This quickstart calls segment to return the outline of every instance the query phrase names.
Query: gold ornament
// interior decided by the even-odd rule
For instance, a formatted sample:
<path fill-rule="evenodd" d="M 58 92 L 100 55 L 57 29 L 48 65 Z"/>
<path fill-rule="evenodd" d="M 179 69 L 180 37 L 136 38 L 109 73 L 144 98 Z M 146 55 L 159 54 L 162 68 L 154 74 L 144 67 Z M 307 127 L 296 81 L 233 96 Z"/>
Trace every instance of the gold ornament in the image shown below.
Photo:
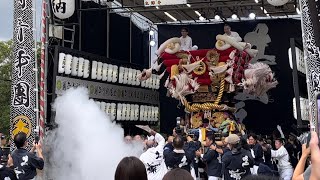
<path fill-rule="evenodd" d="M 206 65 L 202 60 L 200 63 L 200 66 L 197 68 L 192 71 L 197 75 L 203 75 L 206 71 Z"/>

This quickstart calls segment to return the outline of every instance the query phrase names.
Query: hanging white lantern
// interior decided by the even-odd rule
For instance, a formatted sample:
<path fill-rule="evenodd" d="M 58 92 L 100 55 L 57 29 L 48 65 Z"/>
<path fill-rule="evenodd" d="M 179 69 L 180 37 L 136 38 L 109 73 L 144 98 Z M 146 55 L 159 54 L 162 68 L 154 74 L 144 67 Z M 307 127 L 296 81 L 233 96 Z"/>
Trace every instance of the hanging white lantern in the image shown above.
<path fill-rule="evenodd" d="M 100 104 L 100 108 L 104 113 L 106 109 L 106 103 L 105 102 L 101 102 Z"/>
<path fill-rule="evenodd" d="M 144 117 L 144 121 L 148 121 L 149 119 L 149 115 L 150 111 L 149 113 L 150 109 L 149 108 L 151 107 L 147 106 L 145 108 Z"/>
<path fill-rule="evenodd" d="M 139 86 L 140 86 L 141 83 L 139 79 L 138 80 L 138 75 L 142 73 L 140 72 L 142 71 L 138 70 L 136 72 L 136 79 L 135 77 L 136 81 L 136 85 Z"/>
<path fill-rule="evenodd" d="M 69 54 L 66 55 L 65 68 L 65 74 L 69 75 L 70 73 L 71 75 L 71 70 L 72 60 L 72 56 Z"/>
<path fill-rule="evenodd" d="M 144 109 L 145 111 L 144 107 L 146 106 L 142 105 L 140 107 L 140 116 L 139 117 L 140 121 L 143 121 L 144 119 Z"/>
<path fill-rule="evenodd" d="M 156 116 L 155 117 L 157 122 L 159 120 L 159 116 L 160 112 L 159 111 L 159 107 L 156 107 L 155 112 L 156 110 Z"/>
<path fill-rule="evenodd" d="M 124 72 L 124 67 L 120 67 L 119 72 L 119 83 L 123 84 Z"/>
<path fill-rule="evenodd" d="M 98 62 L 97 71 L 97 80 L 101 80 L 102 78 L 102 71 L 103 63 L 102 62 Z"/>
<path fill-rule="evenodd" d="M 97 79 L 97 68 L 98 64 L 97 61 L 93 61 L 92 64 L 91 79 Z"/>
<path fill-rule="evenodd" d="M 282 6 L 289 2 L 289 0 L 267 0 L 268 3 L 274 6 Z"/>
<path fill-rule="evenodd" d="M 133 86 L 137 85 L 137 76 L 136 78 L 137 74 L 137 70 L 136 69 L 132 69 L 132 85 L 135 85 Z"/>
<path fill-rule="evenodd" d="M 132 104 L 130 106 L 130 120 L 133 121 L 135 120 L 135 106 L 136 105 Z"/>
<path fill-rule="evenodd" d="M 116 106 L 116 104 L 115 103 L 111 103 L 111 120 L 115 120 L 116 118 L 117 111 Z"/>
<path fill-rule="evenodd" d="M 133 74 L 133 70 L 134 69 L 130 68 L 128 70 L 128 84 L 131 85 L 133 84 L 133 78 L 132 80 Z"/>
<path fill-rule="evenodd" d="M 107 81 L 110 82 L 112 81 L 113 75 L 113 65 L 109 64 L 108 67 Z"/>
<path fill-rule="evenodd" d="M 118 78 L 118 66 L 114 65 L 112 67 L 112 81 L 113 83 L 117 82 Z"/>
<path fill-rule="evenodd" d="M 123 81 L 124 84 L 128 84 L 128 75 L 129 69 L 128 68 L 124 68 L 124 72 Z"/>
<path fill-rule="evenodd" d="M 123 109 L 122 104 L 118 103 L 117 108 L 117 118 L 118 122 L 120 120 L 122 120 L 122 107 Z"/>
<path fill-rule="evenodd" d="M 64 73 L 65 69 L 65 61 L 66 55 L 63 53 L 59 53 L 59 57 L 58 68 L 58 73 Z"/>
<path fill-rule="evenodd" d="M 109 116 L 110 120 L 111 118 L 111 104 L 110 103 L 106 103 L 105 113 Z"/>
<path fill-rule="evenodd" d="M 60 19 L 66 19 L 70 17 L 74 14 L 75 8 L 75 0 L 51 0 L 52 9 L 55 16 Z"/>
<path fill-rule="evenodd" d="M 84 72 L 83 76 L 84 78 L 88 78 L 90 74 L 89 70 L 90 72 L 90 64 L 89 60 L 85 59 L 84 62 Z"/>
<path fill-rule="evenodd" d="M 108 64 L 104 63 L 103 62 L 102 75 L 102 81 L 107 81 L 108 69 Z"/>
<path fill-rule="evenodd" d="M 79 58 L 77 57 L 73 57 L 72 61 L 71 70 L 71 75 L 73 76 L 77 76 L 78 74 L 78 66 Z"/>
<path fill-rule="evenodd" d="M 77 60 L 79 60 L 78 63 L 78 72 L 77 76 L 79 77 L 83 77 L 84 73 L 84 58 L 81 57 Z"/>
<path fill-rule="evenodd" d="M 139 105 L 136 104 L 134 110 L 135 108 L 135 115 L 134 119 L 135 121 L 139 120 Z"/>

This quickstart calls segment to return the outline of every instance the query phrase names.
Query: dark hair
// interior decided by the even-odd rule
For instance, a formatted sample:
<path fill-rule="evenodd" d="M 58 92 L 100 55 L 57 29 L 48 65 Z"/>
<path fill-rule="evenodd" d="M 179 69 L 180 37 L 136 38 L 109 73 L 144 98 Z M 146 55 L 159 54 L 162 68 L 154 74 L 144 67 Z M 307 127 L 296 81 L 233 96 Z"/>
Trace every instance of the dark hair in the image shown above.
<path fill-rule="evenodd" d="M 241 147 L 246 150 L 250 150 L 250 148 L 248 144 L 246 139 L 244 138 L 240 138 L 240 144 L 239 142 L 240 146 Z M 240 150 L 239 146 L 238 149 L 239 150 Z"/>
<path fill-rule="evenodd" d="M 215 143 L 215 135 L 213 134 L 206 137 L 211 141 L 213 142 L 211 143 Z"/>
<path fill-rule="evenodd" d="M 183 137 L 177 136 L 173 139 L 173 147 L 177 149 L 183 149 L 184 143 L 184 142 L 182 138 Z"/>
<path fill-rule="evenodd" d="M 189 32 L 188 28 L 184 27 L 183 28 L 182 26 L 181 31 L 184 30 L 187 32 Z"/>
<path fill-rule="evenodd" d="M 251 136 L 254 140 L 257 140 L 257 135 L 255 133 L 251 133 L 248 135 L 248 140 Z"/>
<path fill-rule="evenodd" d="M 132 156 L 130 157 L 126 157 L 121 160 L 118 165 L 115 173 L 115 177 L 114 180 L 147 180 L 147 175 L 146 170 L 144 164 L 137 158 Z"/>
<path fill-rule="evenodd" d="M 188 171 L 187 171 L 183 169 L 177 168 L 175 169 L 174 169 L 165 174 L 165 175 L 162 180 L 193 180 L 192 176 L 191 175 Z"/>
<path fill-rule="evenodd" d="M 22 148 L 27 140 L 27 136 L 26 133 L 22 132 L 20 132 L 14 136 L 14 142 L 17 148 Z"/>
<path fill-rule="evenodd" d="M 286 141 L 282 138 L 276 138 L 275 141 L 278 141 L 282 144 L 286 143 L 284 142 Z"/>
<path fill-rule="evenodd" d="M 254 175 L 250 175 L 246 177 L 242 180 L 278 180 L 279 178 L 280 177 L 268 176 Z"/>
<path fill-rule="evenodd" d="M 224 24 L 224 27 L 232 27 L 228 24 Z"/>

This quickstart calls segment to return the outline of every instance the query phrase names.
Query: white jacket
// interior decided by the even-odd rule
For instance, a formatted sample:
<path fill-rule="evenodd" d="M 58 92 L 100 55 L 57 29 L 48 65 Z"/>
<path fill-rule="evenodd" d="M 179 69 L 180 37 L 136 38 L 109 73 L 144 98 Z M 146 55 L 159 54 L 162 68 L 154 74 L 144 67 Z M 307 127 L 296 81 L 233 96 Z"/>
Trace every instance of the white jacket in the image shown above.
<path fill-rule="evenodd" d="M 165 144 L 165 140 L 158 132 L 155 136 L 155 141 L 159 144 L 155 147 L 150 148 L 140 156 L 140 159 L 144 164 L 146 168 L 148 177 L 148 180 L 162 180 L 164 176 L 167 172 L 167 168 L 165 163 L 163 153 Z"/>
<path fill-rule="evenodd" d="M 235 41 L 240 42 L 242 41 L 242 39 L 238 33 L 233 31 L 232 30 L 230 35 L 224 34 L 225 35 L 233 38 Z"/>
<path fill-rule="evenodd" d="M 193 50 L 192 49 L 192 41 L 191 37 L 187 36 L 185 38 L 181 36 L 180 39 L 181 43 L 181 47 L 180 50 L 187 51 Z"/>
<path fill-rule="evenodd" d="M 278 165 L 277 165 L 279 170 L 289 169 L 293 169 L 292 168 L 291 164 L 289 160 L 290 160 L 289 155 L 287 151 L 284 147 L 285 146 L 281 146 L 278 150 L 271 150 L 271 154 L 272 158 L 276 158 L 274 159 L 278 160 Z"/>

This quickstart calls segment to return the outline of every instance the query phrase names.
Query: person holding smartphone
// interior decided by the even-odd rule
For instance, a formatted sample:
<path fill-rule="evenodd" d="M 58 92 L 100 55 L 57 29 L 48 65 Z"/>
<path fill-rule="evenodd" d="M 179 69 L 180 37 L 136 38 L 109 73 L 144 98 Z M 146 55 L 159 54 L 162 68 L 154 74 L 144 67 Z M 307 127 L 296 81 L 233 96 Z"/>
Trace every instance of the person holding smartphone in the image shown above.
<path fill-rule="evenodd" d="M 34 143 L 31 152 L 29 152 L 25 149 L 27 145 L 27 136 L 25 133 L 21 132 L 14 136 L 14 142 L 17 148 L 12 154 L 13 163 L 15 172 L 19 180 L 30 180 L 36 177 L 37 173 L 36 169 L 42 170 L 44 166 L 44 162 L 42 152 L 42 148 L 40 143 Z M 37 157 L 34 153 L 35 149 L 37 152 Z"/>

